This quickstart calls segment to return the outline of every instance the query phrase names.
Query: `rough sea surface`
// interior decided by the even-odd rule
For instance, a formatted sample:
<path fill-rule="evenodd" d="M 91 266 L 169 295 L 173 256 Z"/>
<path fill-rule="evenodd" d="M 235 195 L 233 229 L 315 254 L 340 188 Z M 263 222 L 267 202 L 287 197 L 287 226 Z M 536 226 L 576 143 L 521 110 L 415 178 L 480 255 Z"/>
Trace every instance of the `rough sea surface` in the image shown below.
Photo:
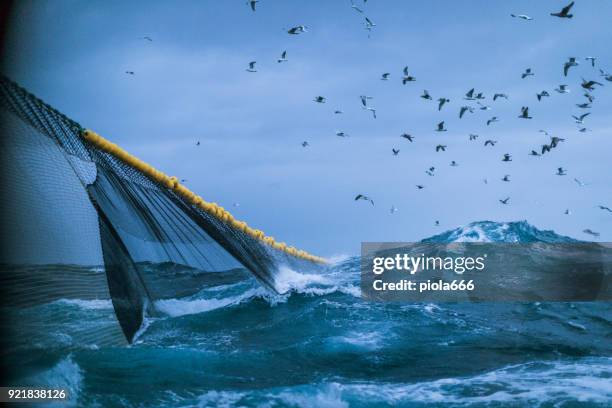
<path fill-rule="evenodd" d="M 61 300 L 22 310 L 24 321 L 29 313 L 43 320 L 45 316 L 63 316 L 60 323 L 56 319 L 41 331 L 32 333 L 12 350 L 14 359 L 26 361 L 18 370 L 22 383 L 68 387 L 74 397 L 68 406 L 105 407 L 371 407 L 401 406 L 410 407 L 612 407 L 612 305 L 608 303 L 503 303 L 407 304 L 367 303 L 359 297 L 359 258 L 339 260 L 325 275 L 282 270 L 276 285 L 288 291 L 285 295 L 272 295 L 246 274 L 235 271 L 220 284 L 204 287 L 197 295 L 186 298 L 159 300 L 156 305 L 161 315 L 151 320 L 132 346 L 101 346 L 93 340 L 76 342 L 74 334 L 110 324 L 114 313 L 110 300 Z M 431 238 L 440 242 L 458 241 L 563 242 L 567 239 L 548 231 L 540 231 L 523 222 L 506 224 L 481 222 Z"/>

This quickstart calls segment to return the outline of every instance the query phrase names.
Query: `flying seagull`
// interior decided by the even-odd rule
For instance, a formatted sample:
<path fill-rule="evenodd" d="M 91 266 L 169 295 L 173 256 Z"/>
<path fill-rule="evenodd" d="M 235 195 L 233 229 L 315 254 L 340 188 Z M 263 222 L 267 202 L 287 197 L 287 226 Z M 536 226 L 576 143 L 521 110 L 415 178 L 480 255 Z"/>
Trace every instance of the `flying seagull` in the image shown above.
<path fill-rule="evenodd" d="M 360 95 L 359 97 L 363 106 L 365 107 L 367 106 L 367 102 L 369 99 L 373 99 L 373 97 L 371 96 L 364 95 Z"/>
<path fill-rule="evenodd" d="M 487 105 L 482 104 L 479 100 L 477 103 L 479 105 L 479 109 L 482 110 L 491 110 L 491 107 Z"/>
<path fill-rule="evenodd" d="M 579 185 L 577 186 L 583 187 L 587 185 L 587 184 L 581 181 L 576 178 L 574 178 L 574 181 Z"/>
<path fill-rule="evenodd" d="M 398 149 L 393 148 L 392 151 L 393 155 L 396 156 L 399 154 L 400 150 Z"/>
<path fill-rule="evenodd" d="M 559 93 L 568 93 L 571 91 L 568 89 L 568 85 L 562 84 L 563 85 L 559 85 L 559 87 L 554 89 Z"/>
<path fill-rule="evenodd" d="M 508 197 L 504 199 L 499 199 L 499 202 L 505 205 L 507 205 L 509 201 L 510 197 Z"/>
<path fill-rule="evenodd" d="M 574 1 L 573 1 L 563 8 L 560 12 L 556 13 L 550 13 L 551 16 L 555 16 L 561 18 L 572 18 L 574 14 L 569 14 L 570 11 L 574 4 Z"/>
<path fill-rule="evenodd" d="M 565 141 L 565 139 L 554 136 L 552 137 L 551 138 L 551 142 L 550 144 L 552 148 L 556 148 L 559 142 L 561 142 Z"/>
<path fill-rule="evenodd" d="M 254 13 L 256 10 L 256 5 L 258 2 L 258 0 L 251 0 L 246 2 L 248 3 L 246 4 L 250 5 L 251 8 Z"/>
<path fill-rule="evenodd" d="M 574 57 L 569 57 L 568 61 L 564 63 L 563 72 L 564 72 L 564 76 L 567 76 L 567 74 L 570 68 L 574 66 L 578 66 L 579 64 L 576 60 L 576 58 Z"/>
<path fill-rule="evenodd" d="M 591 62 L 591 65 L 594 69 L 595 65 L 596 57 L 585 57 L 585 61 L 586 60 Z"/>
<path fill-rule="evenodd" d="M 435 220 L 435 226 L 440 226 L 440 224 L 439 220 Z"/>
<path fill-rule="evenodd" d="M 376 109 L 372 107 L 362 106 L 362 109 L 367 110 L 372 112 L 374 120 L 375 119 L 377 118 L 376 113 Z"/>
<path fill-rule="evenodd" d="M 590 115 L 590 111 L 579 116 L 572 115 L 572 116 L 575 120 L 575 123 L 580 124 L 582 124 L 584 119 L 588 116 Z"/>
<path fill-rule="evenodd" d="M 612 213 L 612 209 L 609 208 L 609 207 L 601 205 L 598 205 L 597 207 L 602 210 L 604 210 Z"/>
<path fill-rule="evenodd" d="M 196 141 L 196 146 L 200 146 L 200 141 Z"/>
<path fill-rule="evenodd" d="M 424 90 L 422 95 L 420 97 L 424 99 L 431 100 L 432 100 L 432 98 L 428 92 L 427 90 Z"/>
<path fill-rule="evenodd" d="M 358 194 L 355 198 L 354 200 L 356 201 L 360 200 L 369 201 L 374 207 L 374 201 L 370 198 L 364 195 L 360 194 Z"/>
<path fill-rule="evenodd" d="M 577 107 L 583 109 L 589 109 L 591 108 L 591 104 L 589 103 L 584 103 L 580 104 L 576 104 Z"/>
<path fill-rule="evenodd" d="M 431 166 L 428 170 L 424 171 L 430 176 L 434 176 L 435 167 Z"/>
<path fill-rule="evenodd" d="M 286 57 L 287 52 L 286 50 L 282 52 L 281 57 L 276 61 L 279 63 L 288 61 L 288 59 Z"/>
<path fill-rule="evenodd" d="M 150 42 L 153 42 L 152 38 L 148 36 L 145 36 L 140 38 Z"/>
<path fill-rule="evenodd" d="M 309 146 L 309 143 L 306 141 L 305 141 L 301 143 L 302 147 L 306 147 Z"/>
<path fill-rule="evenodd" d="M 571 213 L 569 209 L 566 209 L 564 213 L 566 215 L 570 215 Z"/>
<path fill-rule="evenodd" d="M 406 133 L 404 133 L 400 136 L 406 139 L 410 142 L 413 142 L 414 136 L 411 135 Z"/>
<path fill-rule="evenodd" d="M 583 230 L 584 233 L 597 237 L 601 236 L 600 235 L 600 233 L 593 231 L 592 230 L 587 228 L 588 229 Z"/>
<path fill-rule="evenodd" d="M 529 76 L 534 76 L 534 73 L 533 73 L 531 68 L 527 68 L 523 74 L 521 76 L 522 80 L 523 79 Z"/>
<path fill-rule="evenodd" d="M 249 62 L 249 68 L 246 69 L 247 72 L 257 72 L 255 68 L 256 61 L 253 61 Z"/>
<path fill-rule="evenodd" d="M 367 30 L 371 30 L 372 28 L 376 26 L 376 24 L 371 21 L 368 17 L 365 17 L 365 25 Z"/>
<path fill-rule="evenodd" d="M 307 32 L 307 27 L 303 25 L 299 25 L 291 28 L 287 31 L 288 33 L 289 34 L 294 35 L 298 35 L 298 34 Z"/>
<path fill-rule="evenodd" d="M 317 96 L 312 100 L 315 102 L 320 103 L 324 103 L 326 102 L 326 98 L 322 96 Z"/>
<path fill-rule="evenodd" d="M 521 14 L 517 15 L 513 14 L 511 14 L 511 17 L 520 19 L 524 20 L 529 21 L 533 20 L 533 18 L 527 15 Z"/>
<path fill-rule="evenodd" d="M 584 93 L 583 96 L 588 99 L 589 103 L 592 103 L 594 101 L 595 97 L 589 93 L 588 92 L 588 91 Z"/>
<path fill-rule="evenodd" d="M 404 75 L 402 80 L 402 84 L 404 85 L 408 82 L 412 82 L 417 80 L 416 79 L 414 76 L 409 75 L 408 66 L 405 66 L 403 69 L 403 73 Z"/>
<path fill-rule="evenodd" d="M 459 166 L 458 165 L 458 164 L 457 162 L 453 160 L 452 162 L 451 160 L 450 166 L 455 167 Z"/>
<path fill-rule="evenodd" d="M 548 97 L 551 95 L 545 90 L 544 90 L 541 92 L 536 94 L 538 101 L 541 101 L 541 98 L 544 97 Z"/>
<path fill-rule="evenodd" d="M 439 132 L 446 131 L 448 130 L 444 128 L 444 121 L 442 121 L 437 124 L 437 129 L 435 130 Z"/>
<path fill-rule="evenodd" d="M 603 86 L 604 85 L 596 81 L 592 80 L 586 81 L 588 80 L 582 79 L 582 85 L 581 83 L 582 88 L 583 88 L 590 91 L 595 89 L 594 86 L 597 85 Z"/>
<path fill-rule="evenodd" d="M 446 147 L 448 146 L 445 145 L 437 145 L 435 149 L 436 151 L 437 152 L 442 151 L 446 151 Z"/>
<path fill-rule="evenodd" d="M 567 174 L 565 169 L 561 168 L 563 167 L 558 167 L 556 175 L 563 176 Z"/>
<path fill-rule="evenodd" d="M 507 162 L 513 161 L 512 160 L 511 155 L 507 153 L 503 155 L 503 157 L 502 161 Z"/>
<path fill-rule="evenodd" d="M 540 156 L 540 154 L 534 150 L 531 150 L 531 151 L 530 155 L 533 156 Z"/>
<path fill-rule="evenodd" d="M 442 107 L 443 107 L 445 103 L 450 102 L 450 100 L 446 98 L 439 98 L 438 101 L 439 102 L 438 109 L 440 111 Z"/>
<path fill-rule="evenodd" d="M 392 207 L 390 209 L 390 213 L 393 214 L 396 212 L 400 211 L 399 210 L 398 208 L 392 205 Z"/>
<path fill-rule="evenodd" d="M 424 189 L 424 186 L 422 185 L 416 185 L 417 189 L 422 190 L 420 189 Z"/>
<path fill-rule="evenodd" d="M 135 72 L 133 71 L 125 71 L 126 74 L 131 75 L 135 75 Z"/>
<path fill-rule="evenodd" d="M 469 100 L 474 100 L 474 93 L 475 89 L 473 88 L 466 93 L 464 99 Z"/>
<path fill-rule="evenodd" d="M 495 93 L 493 97 L 493 101 L 494 101 L 499 98 L 509 99 L 507 98 L 509 97 L 505 94 L 503 93 Z"/>
<path fill-rule="evenodd" d="M 495 116 L 493 117 L 486 122 L 487 126 L 488 126 L 492 123 L 497 122 L 499 121 L 497 117 Z"/>
<path fill-rule="evenodd" d="M 360 13 L 363 13 L 363 10 L 358 7 L 351 1 L 351 8 Z"/>
<path fill-rule="evenodd" d="M 528 113 L 529 108 L 524 106 L 524 107 L 521 108 L 521 115 L 517 116 L 520 118 L 527 119 L 531 119 L 533 118 L 529 116 L 529 111 Z"/>
<path fill-rule="evenodd" d="M 506 182 L 510 182 L 510 175 L 504 175 L 504 178 L 503 176 L 502 181 Z"/>
<path fill-rule="evenodd" d="M 337 131 L 336 134 L 336 136 L 343 137 L 347 137 L 350 136 L 346 133 L 342 131 Z"/>
<path fill-rule="evenodd" d="M 470 141 L 475 140 L 479 137 L 478 136 L 477 134 L 469 134 L 469 139 Z"/>
<path fill-rule="evenodd" d="M 390 75 L 390 73 L 383 73 L 381 77 L 381 80 L 386 80 L 384 81 L 388 80 L 388 79 Z"/>
<path fill-rule="evenodd" d="M 469 106 L 463 106 L 460 108 L 459 117 L 461 119 L 466 111 L 468 111 L 473 114 L 474 110 L 475 109 Z"/>
<path fill-rule="evenodd" d="M 494 146 L 497 142 L 498 141 L 491 140 L 487 140 L 484 142 L 484 146 L 491 145 L 489 146 Z"/>

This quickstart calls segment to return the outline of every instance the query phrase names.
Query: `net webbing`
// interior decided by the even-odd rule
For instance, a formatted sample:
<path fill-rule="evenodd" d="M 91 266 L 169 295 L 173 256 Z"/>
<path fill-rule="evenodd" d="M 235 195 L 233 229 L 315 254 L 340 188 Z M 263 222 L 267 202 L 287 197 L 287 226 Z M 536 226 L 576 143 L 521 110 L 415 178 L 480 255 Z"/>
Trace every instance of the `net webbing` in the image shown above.
<path fill-rule="evenodd" d="M 158 299 L 189 295 L 197 292 L 212 274 L 229 274 L 242 269 L 248 270 L 265 286 L 276 291 L 275 275 L 282 266 L 299 270 L 317 268 L 324 260 L 278 242 L 235 218 L 219 205 L 205 201 L 176 180 L 131 155 L 119 147 L 70 119 L 3 76 L 0 80 L 0 106 L 2 138 L 1 153 L 2 223 L 15 228 L 5 228 L 2 252 L 2 283 L 7 293 L 5 304 L 12 306 L 30 305 L 66 298 L 111 298 L 117 320 L 127 340 L 132 341 L 147 315 L 156 315 L 154 303 Z M 52 276 L 50 265 L 65 265 L 56 276 Z M 105 282 L 99 280 L 100 268 L 106 276 Z M 84 266 L 98 275 L 84 272 Z"/>

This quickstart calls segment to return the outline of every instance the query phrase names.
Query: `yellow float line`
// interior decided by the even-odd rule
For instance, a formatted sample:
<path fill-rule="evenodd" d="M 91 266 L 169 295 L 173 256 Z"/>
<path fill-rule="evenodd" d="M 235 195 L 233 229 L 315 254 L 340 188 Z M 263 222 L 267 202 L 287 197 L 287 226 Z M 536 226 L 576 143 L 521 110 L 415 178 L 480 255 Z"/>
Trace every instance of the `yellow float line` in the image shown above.
<path fill-rule="evenodd" d="M 208 202 L 199 196 L 195 194 L 179 182 L 176 177 L 171 177 L 153 167 L 132 155 L 117 145 L 109 141 L 91 130 L 83 130 L 82 135 L 83 138 L 97 148 L 113 156 L 124 163 L 136 169 L 161 186 L 169 189 L 173 191 L 187 202 L 213 216 L 227 224 L 268 245 L 296 257 L 319 263 L 327 263 L 326 259 L 312 255 L 303 250 L 299 250 L 282 242 L 276 242 L 274 238 L 270 236 L 266 236 L 263 231 L 249 227 L 246 222 L 235 219 L 227 210 L 215 203 Z"/>

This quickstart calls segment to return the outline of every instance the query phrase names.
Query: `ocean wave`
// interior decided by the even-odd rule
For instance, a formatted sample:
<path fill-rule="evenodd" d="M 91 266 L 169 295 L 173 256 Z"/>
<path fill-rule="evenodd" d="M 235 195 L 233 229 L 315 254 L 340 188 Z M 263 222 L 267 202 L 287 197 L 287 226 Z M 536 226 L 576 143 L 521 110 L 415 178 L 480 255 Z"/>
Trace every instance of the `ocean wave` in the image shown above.
<path fill-rule="evenodd" d="M 75 306 L 81 309 L 90 310 L 113 309 L 112 303 L 110 299 L 93 299 L 89 300 L 77 299 L 60 299 L 53 302 L 55 304 L 66 305 L 71 306 Z"/>
<path fill-rule="evenodd" d="M 158 300 L 154 302 L 156 309 L 169 316 L 173 317 L 177 317 L 185 315 L 197 314 L 217 309 L 236 305 L 254 298 L 265 296 L 265 290 L 260 288 L 254 288 L 246 291 L 238 295 L 218 298 L 200 299 L 170 299 Z"/>
<path fill-rule="evenodd" d="M 77 402 L 80 390 L 81 390 L 83 381 L 83 373 L 80 367 L 73 359 L 71 355 L 69 355 L 60 361 L 53 367 L 23 381 L 23 383 L 29 386 L 33 386 L 49 388 L 62 388 L 68 391 L 69 398 L 67 401 L 54 403 L 55 406 L 77 406 Z"/>

